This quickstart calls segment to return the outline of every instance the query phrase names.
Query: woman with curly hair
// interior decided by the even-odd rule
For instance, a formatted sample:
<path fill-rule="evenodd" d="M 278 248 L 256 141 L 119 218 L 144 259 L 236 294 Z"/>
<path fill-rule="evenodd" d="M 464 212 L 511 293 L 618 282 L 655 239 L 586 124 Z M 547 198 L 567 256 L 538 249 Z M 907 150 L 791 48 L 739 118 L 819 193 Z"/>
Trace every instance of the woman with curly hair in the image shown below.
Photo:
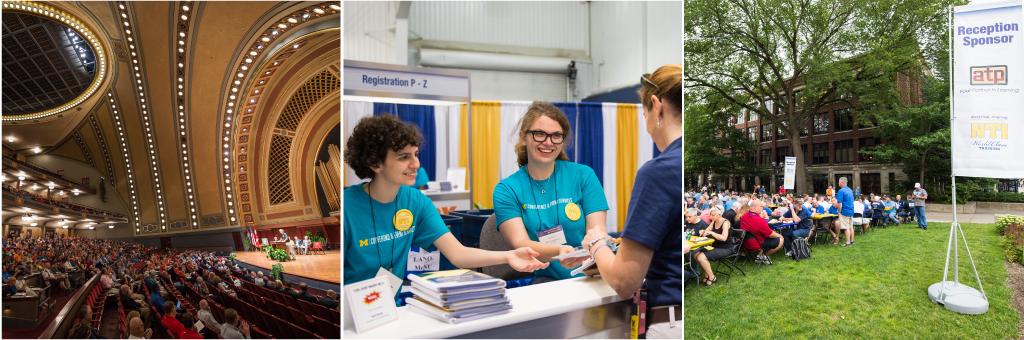
<path fill-rule="evenodd" d="M 411 187 L 415 182 L 420 163 L 417 156 L 422 137 L 417 128 L 389 114 L 364 118 L 358 122 L 346 144 L 344 158 L 347 165 L 362 179 L 370 178 L 370 182 L 352 186 L 344 190 L 344 276 L 346 285 L 376 277 L 381 269 L 404 279 L 409 249 L 413 246 L 428 248 L 433 244 L 455 265 L 461 268 L 474 268 L 507 263 L 518 271 L 530 272 L 549 266 L 535 259 L 538 253 L 526 246 L 505 253 L 465 247 L 451 234 L 434 205 L 422 192 Z"/>
<path fill-rule="evenodd" d="M 586 231 L 598 225 L 604 226 L 609 208 L 602 186 L 593 169 L 588 166 L 571 162 L 564 151 L 572 139 L 569 121 L 558 107 L 551 103 L 535 102 L 528 107 L 524 116 L 518 124 L 515 149 L 520 170 L 501 181 L 494 190 L 495 215 L 498 229 L 506 243 L 513 247 L 529 247 L 539 252 L 538 261 L 551 263 L 550 267 L 537 271 L 532 284 L 539 284 L 573 277 L 571 269 L 579 266 L 584 258 L 570 258 L 552 262 L 551 257 L 575 251 L 574 245 L 581 242 Z"/>

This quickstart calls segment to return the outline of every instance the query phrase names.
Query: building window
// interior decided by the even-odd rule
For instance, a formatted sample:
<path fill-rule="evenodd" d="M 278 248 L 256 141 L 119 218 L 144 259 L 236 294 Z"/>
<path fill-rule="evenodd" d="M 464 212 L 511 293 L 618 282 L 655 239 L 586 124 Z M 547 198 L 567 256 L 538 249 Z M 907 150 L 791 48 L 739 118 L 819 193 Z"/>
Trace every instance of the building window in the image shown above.
<path fill-rule="evenodd" d="M 835 164 L 844 163 L 849 163 L 853 162 L 853 139 L 849 140 L 838 141 L 834 142 L 835 156 Z"/>
<path fill-rule="evenodd" d="M 762 149 L 761 152 L 761 165 L 764 166 L 770 166 L 772 150 L 770 149 Z"/>
<path fill-rule="evenodd" d="M 870 151 L 874 150 L 877 144 L 878 140 L 873 137 L 868 137 L 864 138 L 860 138 L 859 143 L 859 162 L 871 162 L 873 157 L 867 155 L 862 152 L 865 151 Z"/>
<path fill-rule="evenodd" d="M 741 124 L 745 122 L 746 109 L 741 109 L 736 117 L 737 117 L 737 124 Z"/>
<path fill-rule="evenodd" d="M 752 151 L 746 153 L 746 160 L 751 163 L 753 164 L 757 164 L 757 156 L 756 152 Z"/>
<path fill-rule="evenodd" d="M 828 112 L 824 112 L 820 113 L 814 115 L 813 126 L 814 124 L 814 135 L 823 134 L 828 134 L 829 130 Z"/>
<path fill-rule="evenodd" d="M 807 144 L 802 144 L 801 147 L 801 152 L 805 161 L 805 165 L 809 165 L 810 163 L 810 155 L 808 155 L 807 150 Z"/>
<path fill-rule="evenodd" d="M 749 116 L 748 117 L 748 122 L 753 122 L 758 120 L 758 112 L 756 111 L 748 111 Z"/>
<path fill-rule="evenodd" d="M 788 129 L 788 122 L 787 120 L 783 120 L 778 128 L 777 127 L 776 135 L 777 140 L 784 140 L 789 138 L 787 137 L 786 136 L 786 131 L 783 131 Z"/>
<path fill-rule="evenodd" d="M 802 124 L 800 128 L 800 137 L 807 137 L 808 135 L 808 129 L 806 124 Z"/>
<path fill-rule="evenodd" d="M 783 165 L 785 164 L 785 160 L 789 155 L 788 156 L 788 151 L 789 147 L 780 147 L 776 148 L 776 154 L 775 158 L 776 163 Z"/>
<path fill-rule="evenodd" d="M 747 127 L 748 133 L 748 135 L 751 140 L 757 141 L 757 126 Z"/>
<path fill-rule="evenodd" d="M 761 126 L 761 134 L 762 142 L 768 142 L 772 141 L 772 131 L 773 133 L 772 124 L 770 123 L 766 123 Z"/>
<path fill-rule="evenodd" d="M 824 165 L 829 164 L 829 143 L 815 143 L 813 146 L 813 161 L 812 159 L 814 165 Z"/>
<path fill-rule="evenodd" d="M 896 182 L 895 175 L 897 175 L 893 172 L 889 172 L 891 173 L 888 173 L 888 179 L 889 187 L 891 188 L 895 186 L 896 186 Z M 894 191 L 890 189 L 886 191 L 892 192 Z M 896 190 L 897 193 L 900 190 Z"/>
<path fill-rule="evenodd" d="M 837 132 L 845 131 L 849 131 L 853 129 L 853 120 L 851 111 L 849 108 L 847 108 L 834 111 L 835 128 L 834 131 Z"/>
<path fill-rule="evenodd" d="M 862 173 L 860 177 L 861 181 L 861 194 L 881 195 L 881 177 L 879 173 Z"/>
<path fill-rule="evenodd" d="M 727 118 L 727 124 L 730 126 L 738 124 L 738 123 L 735 122 L 736 118 L 736 117 L 731 116 Z"/>
<path fill-rule="evenodd" d="M 853 190 L 853 175 L 851 174 L 847 174 L 838 173 L 834 174 L 834 180 L 835 181 L 830 184 L 835 185 L 835 189 L 839 191 L 839 179 L 843 177 L 844 177 L 848 180 L 847 185 L 848 186 Z"/>
<path fill-rule="evenodd" d="M 773 101 L 769 99 L 765 101 L 765 106 L 766 108 L 768 113 L 773 113 Z"/>

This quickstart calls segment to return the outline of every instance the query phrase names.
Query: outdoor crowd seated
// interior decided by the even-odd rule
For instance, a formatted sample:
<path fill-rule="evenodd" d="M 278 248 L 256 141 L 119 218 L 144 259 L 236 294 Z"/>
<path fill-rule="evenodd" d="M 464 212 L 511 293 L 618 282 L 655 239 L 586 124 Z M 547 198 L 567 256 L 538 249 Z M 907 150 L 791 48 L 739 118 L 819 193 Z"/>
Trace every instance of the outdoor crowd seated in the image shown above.
<path fill-rule="evenodd" d="M 76 211 L 97 215 L 116 217 L 125 217 L 124 215 L 116 213 L 88 207 L 53 199 L 26 191 L 18 189 L 6 184 L 3 184 L 3 189 L 27 199 L 42 203 Z"/>
<path fill-rule="evenodd" d="M 733 250 L 733 243 L 730 237 L 731 227 L 731 222 L 723 217 L 723 211 L 721 206 L 717 206 L 709 209 L 712 223 L 704 229 L 698 231 L 698 236 L 713 238 L 714 242 L 712 244 L 713 249 L 699 252 L 694 256 L 694 260 L 699 264 L 702 270 L 703 278 L 700 283 L 703 285 L 708 286 L 718 281 L 710 265 L 710 261 L 717 261 L 730 255 Z"/>
<path fill-rule="evenodd" d="M 779 250 L 782 246 L 784 242 L 782 234 L 772 231 L 767 222 L 765 217 L 761 216 L 764 212 L 764 203 L 759 200 L 753 200 L 749 206 L 743 205 L 742 210 L 737 214 L 741 216 L 740 227 L 755 237 L 744 241 L 744 248 L 751 251 L 757 250 L 757 256 L 756 263 L 772 264 L 769 256 Z"/>

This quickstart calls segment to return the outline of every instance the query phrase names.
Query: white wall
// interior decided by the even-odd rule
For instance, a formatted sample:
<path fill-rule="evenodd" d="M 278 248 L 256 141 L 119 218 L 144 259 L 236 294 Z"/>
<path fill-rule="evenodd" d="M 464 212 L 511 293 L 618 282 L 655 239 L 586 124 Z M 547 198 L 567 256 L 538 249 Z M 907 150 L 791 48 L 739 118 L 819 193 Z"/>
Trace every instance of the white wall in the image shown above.
<path fill-rule="evenodd" d="M 593 92 L 598 93 L 638 84 L 640 75 L 654 71 L 662 65 L 682 62 L 682 2 L 605 2 L 597 1 L 591 3 L 591 39 L 593 43 L 591 53 L 594 65 L 593 82 Z"/>
<path fill-rule="evenodd" d="M 410 39 L 416 39 L 418 35 L 421 39 L 518 46 L 586 50 L 589 44 L 588 33 L 588 3 L 579 1 L 530 2 L 482 1 L 455 2 L 439 1 L 415 1 L 411 4 L 409 21 Z"/>
<path fill-rule="evenodd" d="M 563 75 L 559 74 L 471 70 L 471 96 L 473 100 L 512 101 L 520 100 L 525 101 L 566 101 L 567 78 Z"/>
<path fill-rule="evenodd" d="M 395 28 L 398 5 L 398 1 L 345 1 L 344 6 L 345 19 L 344 24 L 344 59 L 383 63 L 395 63 Z"/>

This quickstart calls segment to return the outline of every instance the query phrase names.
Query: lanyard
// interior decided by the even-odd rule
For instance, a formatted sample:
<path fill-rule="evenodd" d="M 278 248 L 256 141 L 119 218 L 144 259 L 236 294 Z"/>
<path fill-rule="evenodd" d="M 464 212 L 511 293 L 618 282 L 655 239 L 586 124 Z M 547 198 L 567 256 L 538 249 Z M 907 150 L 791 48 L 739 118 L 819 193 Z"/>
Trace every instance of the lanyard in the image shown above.
<path fill-rule="evenodd" d="M 553 182 L 556 199 L 555 200 L 556 226 L 560 225 L 560 218 L 558 212 L 558 202 L 557 183 L 555 179 L 556 172 L 557 168 L 557 161 L 552 173 L 548 180 Z M 535 202 L 540 203 L 539 199 L 537 197 L 536 192 L 532 186 L 528 186 L 533 194 Z M 540 209 L 536 209 L 538 217 L 538 225 L 542 220 L 540 213 Z M 532 177 L 527 170 L 527 176 L 530 182 L 535 180 Z"/>
<path fill-rule="evenodd" d="M 367 185 L 367 194 L 370 207 L 371 211 L 371 216 L 373 223 L 375 233 L 375 237 L 379 237 L 376 227 L 375 216 L 375 211 L 373 208 L 373 200 L 371 196 L 370 197 L 369 182 Z M 389 256 L 390 262 L 389 268 L 389 272 L 393 272 L 394 259 L 390 256 L 394 254 L 394 240 L 392 240 L 391 245 L 391 252 Z M 374 241 L 376 246 L 378 254 L 378 260 L 380 268 L 384 268 L 382 264 L 380 251 L 379 242 Z M 395 201 L 396 210 L 395 215 L 397 215 L 397 207 L 399 205 Z M 397 195 L 395 199 L 397 201 Z"/>

